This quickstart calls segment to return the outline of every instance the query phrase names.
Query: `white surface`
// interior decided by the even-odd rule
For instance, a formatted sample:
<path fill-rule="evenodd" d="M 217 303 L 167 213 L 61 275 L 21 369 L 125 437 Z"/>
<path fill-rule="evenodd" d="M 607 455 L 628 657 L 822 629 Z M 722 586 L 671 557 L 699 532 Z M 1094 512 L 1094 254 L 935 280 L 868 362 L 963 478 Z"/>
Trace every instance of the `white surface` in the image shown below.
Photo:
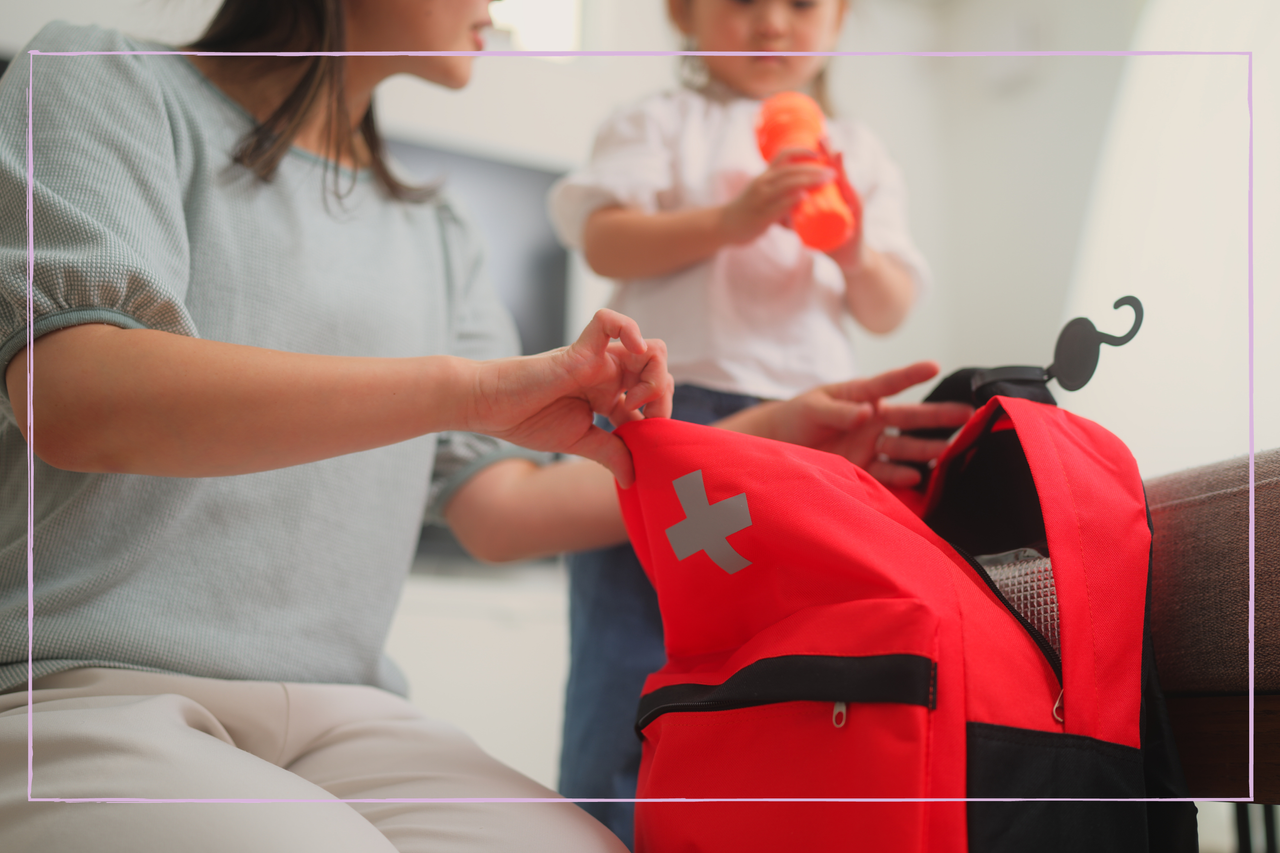
<path fill-rule="evenodd" d="M 1131 59 L 1098 179 L 1066 316 L 1085 315 L 1107 331 L 1128 328 L 1128 311 L 1112 312 L 1109 304 L 1120 295 L 1135 293 L 1147 308 L 1147 319 L 1135 342 L 1118 351 L 1105 346 L 1097 378 L 1078 394 L 1062 394 L 1064 406 L 1104 424 L 1128 443 L 1146 477 L 1243 454 L 1248 451 L 1248 251 L 1249 157 L 1248 60 L 1241 56 L 1157 56 Z M 1280 397 L 1274 375 L 1280 359 L 1275 330 L 1280 321 L 1280 216 L 1276 151 L 1280 149 L 1280 5 L 1268 0 L 1233 0 L 1207 7 L 1192 0 L 1156 0 L 1149 8 L 1135 46 L 1147 50 L 1256 50 L 1253 63 L 1255 419 L 1255 448 L 1280 447 Z"/>
<path fill-rule="evenodd" d="M 1197 803 L 1198 813 L 1197 818 L 1200 853 L 1236 853 L 1236 827 L 1233 803 L 1209 802 Z"/>
<path fill-rule="evenodd" d="M 580 49 L 581 0 L 505 0 L 490 7 L 490 15 L 496 27 L 509 31 L 513 35 L 514 49 L 536 51 L 570 51 Z"/>
<path fill-rule="evenodd" d="M 565 681 L 568 667 L 567 582 L 561 564 L 537 564 L 450 576 L 411 574 L 388 639 L 387 650 L 409 679 L 411 702 L 426 714 L 459 725 L 490 754 L 553 790 L 557 782 Z"/>
<path fill-rule="evenodd" d="M 64 20 L 78 24 L 95 24 L 121 30 L 131 35 L 169 43 L 189 41 L 197 37 L 220 5 L 220 0 L 38 0 L 0 0 L 0 54 L 13 55 L 49 21 Z"/>

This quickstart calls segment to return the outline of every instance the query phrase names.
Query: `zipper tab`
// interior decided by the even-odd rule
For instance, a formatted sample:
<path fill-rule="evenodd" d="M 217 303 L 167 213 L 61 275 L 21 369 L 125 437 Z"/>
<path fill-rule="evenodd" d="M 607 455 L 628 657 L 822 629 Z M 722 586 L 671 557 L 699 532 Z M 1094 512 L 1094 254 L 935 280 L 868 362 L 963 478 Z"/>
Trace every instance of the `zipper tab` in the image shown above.
<path fill-rule="evenodd" d="M 1053 708 L 1052 712 L 1055 720 L 1060 723 L 1064 723 L 1064 718 L 1059 713 L 1059 709 L 1063 708 L 1063 699 L 1065 688 L 1062 688 Z"/>
<path fill-rule="evenodd" d="M 840 728 L 844 726 L 847 718 L 847 704 L 844 702 L 835 702 L 834 704 L 832 721 L 835 728 Z"/>

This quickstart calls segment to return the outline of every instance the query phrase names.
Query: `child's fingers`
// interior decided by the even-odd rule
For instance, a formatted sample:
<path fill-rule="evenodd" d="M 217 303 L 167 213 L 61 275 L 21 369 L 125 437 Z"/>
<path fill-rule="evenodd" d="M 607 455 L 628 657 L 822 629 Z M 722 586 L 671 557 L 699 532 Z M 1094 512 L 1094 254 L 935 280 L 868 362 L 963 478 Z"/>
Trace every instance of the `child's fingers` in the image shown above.
<path fill-rule="evenodd" d="M 825 166 L 813 164 L 801 164 L 779 168 L 769 175 L 771 188 L 777 191 L 782 191 L 786 189 L 808 189 L 828 183 L 836 178 L 836 173 L 831 169 Z"/>
<path fill-rule="evenodd" d="M 797 162 L 822 162 L 822 157 L 819 153 L 809 149 L 792 147 L 779 150 L 769 164 L 770 169 Z"/>

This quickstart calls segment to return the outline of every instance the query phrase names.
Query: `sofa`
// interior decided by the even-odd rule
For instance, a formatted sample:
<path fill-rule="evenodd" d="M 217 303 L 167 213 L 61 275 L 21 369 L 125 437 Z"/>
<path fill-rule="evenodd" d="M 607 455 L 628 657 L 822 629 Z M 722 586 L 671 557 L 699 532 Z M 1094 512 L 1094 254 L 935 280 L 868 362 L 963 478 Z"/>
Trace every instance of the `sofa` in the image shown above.
<path fill-rule="evenodd" d="M 1146 487 L 1154 532 L 1150 624 L 1154 653 L 1175 737 L 1192 796 L 1209 799 L 1249 797 L 1248 734 L 1249 460 L 1247 456 L 1148 480 Z M 1256 453 L 1254 518 L 1255 634 L 1254 801 L 1280 804 L 1280 448 Z"/>

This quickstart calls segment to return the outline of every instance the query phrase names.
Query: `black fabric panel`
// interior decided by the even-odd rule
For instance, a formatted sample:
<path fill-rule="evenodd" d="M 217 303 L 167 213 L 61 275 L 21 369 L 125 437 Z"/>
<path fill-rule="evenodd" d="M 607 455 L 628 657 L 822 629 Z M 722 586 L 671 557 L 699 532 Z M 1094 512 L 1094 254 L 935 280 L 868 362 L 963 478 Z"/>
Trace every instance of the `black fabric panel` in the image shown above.
<path fill-rule="evenodd" d="M 669 711 L 714 711 L 793 701 L 853 702 L 882 702 L 919 705 L 931 709 L 936 705 L 936 667 L 928 657 L 906 654 L 893 654 L 862 657 L 791 655 L 759 660 L 743 668 L 720 685 L 680 684 L 663 687 L 642 696 L 637 715 L 637 730 L 641 729 L 658 716 Z"/>
<path fill-rule="evenodd" d="M 937 505 L 925 521 L 940 536 L 971 554 L 993 554 L 1030 546 L 1043 548 L 1046 537 L 1042 511 L 1029 466 L 1015 430 L 1010 429 L 986 433 L 977 439 L 969 451 L 961 454 L 950 463 L 945 487 Z"/>
<path fill-rule="evenodd" d="M 1160 849 L 1147 844 L 1145 803 L 1079 802 L 1033 802 L 981 803 L 969 802 L 968 807 L 969 836 L 969 853 L 1148 853 L 1156 853 Z"/>
<path fill-rule="evenodd" d="M 1143 760 L 1140 750 L 1086 737 L 1020 729 L 979 723 L 967 724 L 968 797 L 975 798 L 1139 798 L 1144 797 Z M 1146 803 L 1029 802 L 993 803 L 968 803 L 969 853 L 1022 853 L 1026 851 L 1078 851 L 1132 853 L 1159 849 L 1148 846 Z"/>
<path fill-rule="evenodd" d="M 1036 381 L 998 381 L 985 384 L 974 392 L 974 405 L 980 407 L 996 396 L 1027 399 L 1047 405 L 1056 406 L 1056 401 L 1047 387 L 1046 382 Z"/>

